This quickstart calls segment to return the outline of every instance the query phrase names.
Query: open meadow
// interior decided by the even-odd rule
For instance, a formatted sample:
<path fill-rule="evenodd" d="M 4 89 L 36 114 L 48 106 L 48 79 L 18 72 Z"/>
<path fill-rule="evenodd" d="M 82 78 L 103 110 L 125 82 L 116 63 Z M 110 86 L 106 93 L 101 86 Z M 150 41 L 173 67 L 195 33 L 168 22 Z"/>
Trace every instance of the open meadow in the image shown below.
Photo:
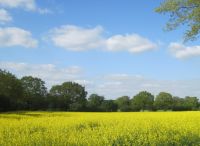
<path fill-rule="evenodd" d="M 17 113 L 6 113 L 0 114 L 0 146 L 26 146 L 30 145 L 39 146 L 47 146 L 54 145 L 61 146 L 65 145 L 70 146 L 80 145 L 83 146 L 88 145 L 95 146 L 136 145 L 134 146 L 151 145 L 158 145 L 162 146 L 169 145 L 186 145 L 184 146 L 192 145 L 196 146 L 200 145 L 200 112 L 129 112 L 125 113 L 121 112 L 111 113 L 97 113 L 53 112 L 21 112 Z"/>

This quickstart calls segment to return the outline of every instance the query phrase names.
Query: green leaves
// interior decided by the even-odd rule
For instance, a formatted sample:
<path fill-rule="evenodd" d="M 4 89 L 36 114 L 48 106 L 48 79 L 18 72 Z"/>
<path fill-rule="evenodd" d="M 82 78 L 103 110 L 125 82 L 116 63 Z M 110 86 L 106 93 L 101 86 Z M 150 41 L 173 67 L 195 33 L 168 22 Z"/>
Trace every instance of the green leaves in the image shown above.
<path fill-rule="evenodd" d="M 60 108 L 62 110 L 68 110 L 75 111 L 83 109 L 86 105 L 86 101 L 87 91 L 86 93 L 85 88 L 77 83 L 71 82 L 65 82 L 61 85 L 56 85 L 51 88 L 50 93 L 51 96 L 56 97 L 56 100 L 58 100 L 63 104 L 58 104 L 60 105 L 56 108 Z"/>
<path fill-rule="evenodd" d="M 141 92 L 134 96 L 131 103 L 132 103 L 132 108 L 135 108 L 135 110 L 152 110 L 153 108 L 154 96 L 150 93 L 146 91 L 141 91 Z"/>
<path fill-rule="evenodd" d="M 188 29 L 185 31 L 184 38 L 184 42 L 189 41 L 197 39 L 199 37 L 200 29 L 200 1 L 198 0 L 165 0 L 160 6 L 155 9 L 156 12 L 158 13 L 165 14 L 169 14 L 170 16 L 170 18 L 166 25 L 166 28 L 164 28 L 168 31 L 174 30 L 175 29 L 181 25 L 187 25 Z"/>
<path fill-rule="evenodd" d="M 0 69 L 0 111 L 6 110 L 10 110 L 15 109 L 17 108 L 17 104 L 21 99 L 23 92 L 22 86 L 20 81 L 12 74 L 6 71 L 4 71 Z"/>

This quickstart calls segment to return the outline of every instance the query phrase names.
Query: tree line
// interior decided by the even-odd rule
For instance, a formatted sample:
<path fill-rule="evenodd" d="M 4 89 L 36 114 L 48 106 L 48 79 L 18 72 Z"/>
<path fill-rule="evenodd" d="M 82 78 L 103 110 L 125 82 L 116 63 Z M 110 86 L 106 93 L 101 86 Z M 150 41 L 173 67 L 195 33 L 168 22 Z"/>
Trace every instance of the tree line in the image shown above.
<path fill-rule="evenodd" d="M 118 97 L 117 99 L 113 100 L 108 100 L 103 96 L 96 94 L 91 94 L 87 99 L 87 92 L 83 86 L 77 83 L 73 82 L 65 82 L 60 85 L 55 85 L 48 91 L 43 80 L 39 78 L 30 76 L 25 76 L 19 79 L 11 73 L 7 71 L 0 69 L 0 112 L 8 111 L 25 110 L 30 110 L 69 111 L 90 111 L 95 112 L 100 111 L 104 112 L 125 111 L 142 111 L 146 110 L 150 111 L 163 110 L 183 111 L 190 110 L 200 110 L 200 103 L 197 97 L 187 96 L 184 98 L 177 97 L 165 92 L 161 92 L 155 97 L 150 93 L 146 91 L 142 91 L 137 94 L 131 98 L 127 96 Z"/>

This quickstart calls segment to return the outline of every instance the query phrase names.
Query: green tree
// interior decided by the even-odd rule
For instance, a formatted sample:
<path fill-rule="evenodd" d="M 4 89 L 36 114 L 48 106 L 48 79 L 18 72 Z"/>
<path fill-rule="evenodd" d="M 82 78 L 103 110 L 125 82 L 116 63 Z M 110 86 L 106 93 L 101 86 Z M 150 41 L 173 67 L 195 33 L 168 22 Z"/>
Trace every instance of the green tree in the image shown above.
<path fill-rule="evenodd" d="M 199 98 L 195 97 L 186 96 L 184 100 L 185 100 L 185 106 L 187 109 L 188 110 L 196 110 L 198 107 L 198 99 Z"/>
<path fill-rule="evenodd" d="M 173 105 L 173 99 L 171 94 L 169 93 L 164 92 L 160 92 L 156 97 L 154 103 L 157 109 L 164 110 L 168 110 L 172 109 Z"/>
<path fill-rule="evenodd" d="M 65 94 L 63 88 L 62 90 L 62 85 L 55 85 L 51 87 L 50 92 L 47 99 L 48 101 L 48 108 L 51 110 L 68 110 L 69 108 L 70 101 L 69 97 Z"/>
<path fill-rule="evenodd" d="M 185 102 L 184 98 L 181 98 L 176 96 L 174 97 L 173 98 L 173 103 L 172 110 L 175 111 L 182 111 L 186 110 Z"/>
<path fill-rule="evenodd" d="M 86 101 L 87 92 L 85 91 L 85 87 L 82 86 L 77 83 L 73 82 L 65 82 L 61 85 L 57 85 L 53 86 L 50 90 L 50 95 L 57 98 L 57 103 L 60 103 L 58 108 L 61 108 L 62 110 L 79 111 L 84 110 L 86 106 Z"/>
<path fill-rule="evenodd" d="M 159 7 L 155 9 L 156 12 L 161 13 L 166 13 L 170 14 L 170 18 L 166 26 L 166 29 L 169 30 L 173 30 L 175 29 L 182 24 L 188 24 L 186 25 L 190 28 L 187 30 L 186 31 L 184 37 L 185 41 L 192 40 L 196 39 L 199 35 L 200 31 L 200 0 L 165 0 Z"/>
<path fill-rule="evenodd" d="M 101 106 L 104 101 L 104 96 L 100 96 L 97 94 L 91 94 L 88 99 L 88 104 L 87 105 L 90 111 L 101 111 L 102 110 Z"/>
<path fill-rule="evenodd" d="M 123 112 L 126 111 L 130 111 L 130 97 L 126 96 L 124 96 L 117 98 L 115 101 L 116 105 L 117 103 L 118 109 L 118 110 Z"/>
<path fill-rule="evenodd" d="M 14 75 L 6 71 L 0 69 L 0 111 L 15 110 L 20 108 L 21 98 L 22 98 L 23 90 L 21 83 Z"/>
<path fill-rule="evenodd" d="M 21 82 L 23 87 L 24 92 L 24 96 L 25 108 L 27 108 L 33 110 L 41 109 L 45 109 L 45 98 L 47 94 L 47 88 L 45 86 L 45 82 L 39 78 L 30 76 L 26 76 L 21 78 Z"/>
<path fill-rule="evenodd" d="M 133 110 L 143 110 L 141 111 L 146 110 L 152 110 L 153 108 L 154 96 L 150 93 L 146 91 L 141 91 L 141 92 L 136 95 L 135 95 L 131 101 L 131 103 Z"/>
<path fill-rule="evenodd" d="M 101 105 L 101 110 L 107 112 L 112 112 L 117 111 L 117 104 L 114 104 L 116 103 L 112 100 L 104 100 Z"/>

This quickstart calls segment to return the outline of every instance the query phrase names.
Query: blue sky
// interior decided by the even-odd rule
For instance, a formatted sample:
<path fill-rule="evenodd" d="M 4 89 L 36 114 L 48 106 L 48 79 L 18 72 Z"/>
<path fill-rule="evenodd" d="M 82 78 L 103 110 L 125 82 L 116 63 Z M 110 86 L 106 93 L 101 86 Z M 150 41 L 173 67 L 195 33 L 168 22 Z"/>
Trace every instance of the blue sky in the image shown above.
<path fill-rule="evenodd" d="M 103 95 L 107 98 L 115 98 L 124 95 L 132 96 L 142 90 L 147 90 L 156 95 L 161 91 L 165 91 L 181 97 L 188 95 L 200 97 L 200 80 L 199 76 L 200 72 L 200 51 L 199 40 L 182 44 L 182 38 L 185 28 L 187 27 L 183 26 L 176 30 L 171 32 L 162 31 L 168 19 L 168 15 L 161 15 L 154 12 L 154 8 L 158 6 L 164 0 L 117 0 L 107 0 L 47 0 L 43 1 L 35 0 L 10 0 L 8 1 L 0 0 L 0 68 L 8 70 L 20 77 L 30 75 L 42 78 L 46 83 L 49 88 L 55 84 L 59 84 L 66 81 L 75 81 L 85 86 L 89 93 L 97 93 Z"/>

